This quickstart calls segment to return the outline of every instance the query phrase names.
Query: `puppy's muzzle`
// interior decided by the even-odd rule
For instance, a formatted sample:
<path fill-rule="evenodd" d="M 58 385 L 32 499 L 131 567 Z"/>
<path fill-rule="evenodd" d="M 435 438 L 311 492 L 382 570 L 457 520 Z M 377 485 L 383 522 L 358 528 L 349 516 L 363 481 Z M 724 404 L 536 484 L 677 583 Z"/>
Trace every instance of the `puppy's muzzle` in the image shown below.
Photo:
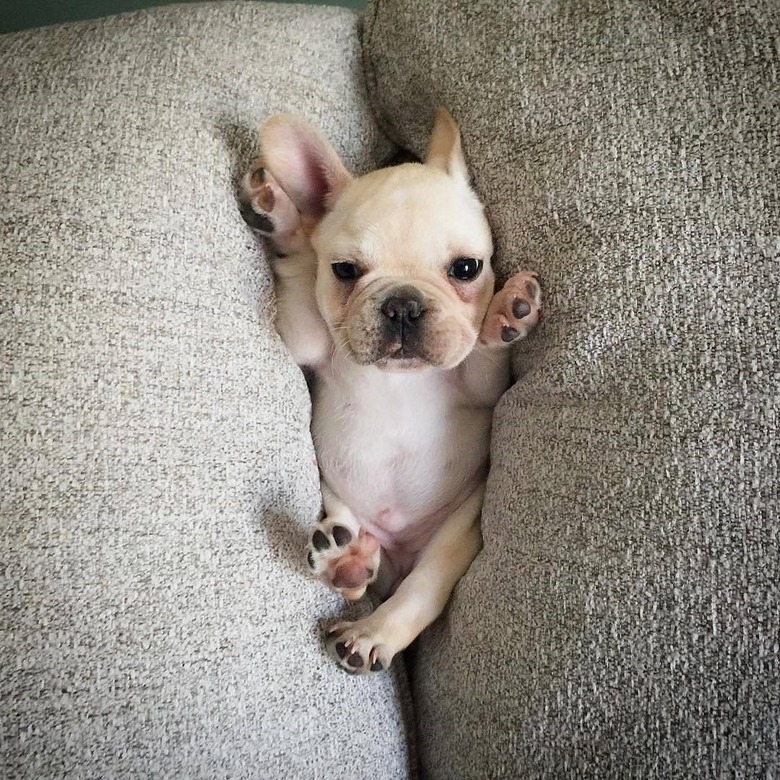
<path fill-rule="evenodd" d="M 393 289 L 381 304 L 380 309 L 383 319 L 383 330 L 388 341 L 397 342 L 401 348 L 408 343 L 417 339 L 424 323 L 425 305 L 422 295 L 413 287 L 407 285 Z"/>

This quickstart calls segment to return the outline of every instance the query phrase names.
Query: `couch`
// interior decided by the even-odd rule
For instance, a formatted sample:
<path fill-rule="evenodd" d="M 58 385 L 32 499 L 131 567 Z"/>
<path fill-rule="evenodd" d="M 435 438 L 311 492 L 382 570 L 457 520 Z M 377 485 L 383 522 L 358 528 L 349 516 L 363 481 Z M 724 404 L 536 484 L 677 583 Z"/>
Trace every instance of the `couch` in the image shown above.
<path fill-rule="evenodd" d="M 173 6 L 0 37 L 2 156 L 0 287 L 2 515 L 0 620 L 0 776 L 11 778 L 614 778 L 780 777 L 780 507 L 778 486 L 780 159 L 780 10 L 773 0 L 516 0 L 373 0 L 363 17 L 343 9 L 228 2 Z M 353 679 L 324 656 L 320 626 L 338 615 L 363 615 L 371 603 L 345 604 L 308 576 L 302 550 L 320 507 L 306 384 L 273 330 L 273 288 L 264 249 L 238 215 L 235 184 L 256 151 L 256 129 L 269 114 L 288 110 L 318 124 L 357 174 L 376 166 L 400 148 L 421 154 L 438 104 L 447 105 L 461 125 L 466 156 L 493 229 L 499 278 L 525 267 L 538 272 L 545 290 L 545 321 L 514 353 L 516 381 L 496 410 L 483 529 L 484 546 L 441 617 L 388 673 Z"/>

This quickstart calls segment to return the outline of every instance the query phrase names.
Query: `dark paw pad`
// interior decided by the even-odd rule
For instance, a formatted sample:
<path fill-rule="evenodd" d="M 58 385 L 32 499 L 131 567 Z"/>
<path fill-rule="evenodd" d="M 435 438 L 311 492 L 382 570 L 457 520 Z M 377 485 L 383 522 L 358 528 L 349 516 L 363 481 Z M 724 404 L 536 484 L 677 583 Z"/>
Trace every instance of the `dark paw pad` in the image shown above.
<path fill-rule="evenodd" d="M 514 301 L 512 308 L 512 311 L 515 318 L 521 319 L 527 316 L 531 311 L 531 305 L 525 300 L 519 298 Z"/>
<path fill-rule="evenodd" d="M 312 537 L 312 545 L 317 551 L 321 551 L 330 547 L 330 543 L 326 535 L 322 531 L 318 529 L 314 533 Z"/>
<path fill-rule="evenodd" d="M 273 223 L 268 216 L 256 213 L 248 203 L 243 203 L 240 207 L 240 213 L 245 222 L 252 228 L 266 234 L 272 233 L 274 229 Z"/>
<path fill-rule="evenodd" d="M 354 668 L 359 668 L 363 666 L 363 660 L 362 656 L 358 653 L 354 652 L 347 658 L 346 663 L 350 666 Z"/>
<path fill-rule="evenodd" d="M 338 547 L 342 547 L 349 543 L 352 539 L 352 534 L 349 529 L 343 526 L 335 525 L 332 530 L 333 539 Z"/>

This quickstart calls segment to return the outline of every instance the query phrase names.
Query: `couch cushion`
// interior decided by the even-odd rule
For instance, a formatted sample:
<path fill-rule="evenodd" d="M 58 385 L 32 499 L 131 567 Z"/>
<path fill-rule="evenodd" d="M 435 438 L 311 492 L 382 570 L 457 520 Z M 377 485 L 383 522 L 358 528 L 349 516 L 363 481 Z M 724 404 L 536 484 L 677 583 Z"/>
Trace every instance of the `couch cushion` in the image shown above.
<path fill-rule="evenodd" d="M 309 405 L 305 382 L 272 329 L 273 289 L 263 252 L 238 215 L 233 176 L 250 160 L 256 128 L 269 113 L 290 109 L 319 124 L 358 171 L 387 152 L 365 108 L 356 16 L 344 10 L 221 3 L 164 9 L 0 38 L 3 192 L 0 266 L 2 482 L 0 689 L 3 719 L 0 776 L 17 778 L 102 777 L 282 778 L 407 777 L 410 769 L 401 674 L 351 679 L 323 655 L 316 622 L 340 611 L 342 602 L 308 576 L 303 555 L 306 531 L 319 512 L 318 478 L 308 429 Z"/>
<path fill-rule="evenodd" d="M 496 234 L 498 267 L 503 276 L 525 267 L 540 272 L 546 299 L 545 322 L 515 353 L 519 382 L 506 394 L 496 414 L 490 481 L 483 519 L 484 550 L 461 583 L 449 610 L 420 643 L 415 673 L 423 763 L 431 778 L 772 776 L 780 770 L 780 659 L 779 652 L 780 514 L 777 435 L 780 370 L 778 311 L 780 105 L 778 54 L 780 11 L 776 2 L 696 0 L 489 3 L 470 0 L 378 0 L 369 6 L 364 43 L 370 94 L 389 134 L 418 153 L 424 149 L 433 109 L 440 102 L 450 107 L 463 130 L 465 149 Z"/>

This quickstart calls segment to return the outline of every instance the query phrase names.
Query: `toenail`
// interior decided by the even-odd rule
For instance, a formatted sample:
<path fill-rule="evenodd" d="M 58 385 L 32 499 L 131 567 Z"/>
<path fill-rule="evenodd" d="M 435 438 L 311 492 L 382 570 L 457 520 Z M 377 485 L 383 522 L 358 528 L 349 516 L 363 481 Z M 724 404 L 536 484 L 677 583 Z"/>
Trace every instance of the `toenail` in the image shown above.
<path fill-rule="evenodd" d="M 355 668 L 361 667 L 363 665 L 363 661 L 362 657 L 359 653 L 355 652 L 350 655 L 347 659 L 347 664 L 352 667 Z"/>
<path fill-rule="evenodd" d="M 336 653 L 340 658 L 344 658 L 347 652 L 346 644 L 343 642 L 338 642 L 335 646 Z"/>
<path fill-rule="evenodd" d="M 515 318 L 520 319 L 526 316 L 530 313 L 531 309 L 530 304 L 526 301 L 522 299 L 516 299 L 513 304 L 512 311 Z"/>
<path fill-rule="evenodd" d="M 377 660 L 372 663 L 370 667 L 370 671 L 382 671 L 383 667 L 382 663 L 378 660 Z"/>
<path fill-rule="evenodd" d="M 352 539 L 352 534 L 349 529 L 343 526 L 337 525 L 332 530 L 332 534 L 337 546 L 341 547 L 349 543 Z"/>
<path fill-rule="evenodd" d="M 315 563 L 312 552 L 310 550 L 307 555 L 307 560 L 309 565 L 312 569 L 315 568 Z"/>
<path fill-rule="evenodd" d="M 312 543 L 316 550 L 319 551 L 323 550 L 329 547 L 330 545 L 329 541 L 326 536 L 322 531 L 318 529 L 314 533 L 312 537 Z"/>
<path fill-rule="evenodd" d="M 502 340 L 507 343 L 512 341 L 518 337 L 519 333 L 516 329 L 509 326 L 502 326 L 501 336 Z"/>

